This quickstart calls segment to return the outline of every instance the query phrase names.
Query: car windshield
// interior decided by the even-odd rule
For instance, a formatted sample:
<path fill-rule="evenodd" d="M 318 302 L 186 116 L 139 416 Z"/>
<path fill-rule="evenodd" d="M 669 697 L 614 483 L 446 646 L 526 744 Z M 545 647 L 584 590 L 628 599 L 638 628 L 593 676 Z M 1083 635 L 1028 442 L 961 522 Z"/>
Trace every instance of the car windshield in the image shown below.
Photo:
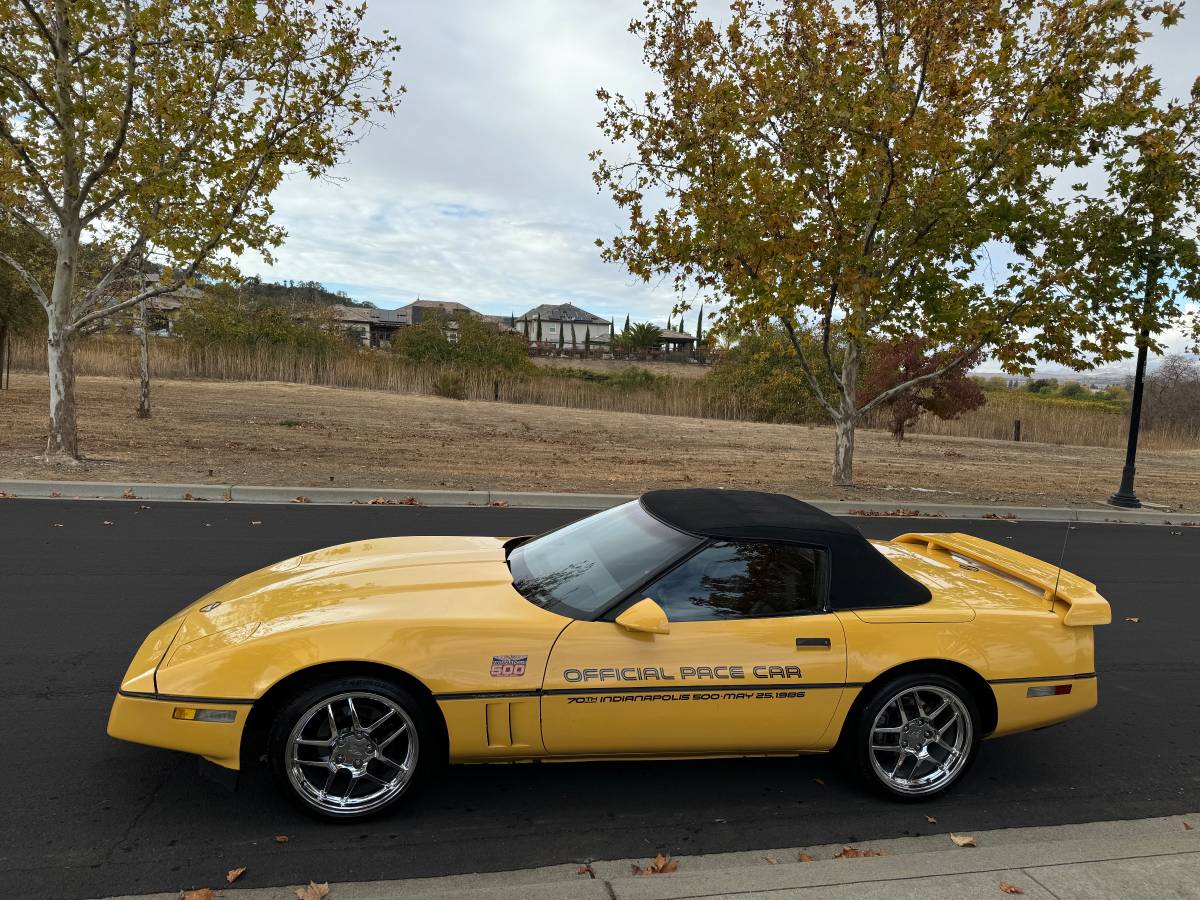
<path fill-rule="evenodd" d="M 638 501 L 634 501 L 588 517 L 520 545 L 511 552 L 509 560 L 515 588 L 532 603 L 551 611 L 576 618 L 590 619 L 668 564 L 703 543 L 701 538 L 685 534 L 663 524 L 646 512 Z"/>

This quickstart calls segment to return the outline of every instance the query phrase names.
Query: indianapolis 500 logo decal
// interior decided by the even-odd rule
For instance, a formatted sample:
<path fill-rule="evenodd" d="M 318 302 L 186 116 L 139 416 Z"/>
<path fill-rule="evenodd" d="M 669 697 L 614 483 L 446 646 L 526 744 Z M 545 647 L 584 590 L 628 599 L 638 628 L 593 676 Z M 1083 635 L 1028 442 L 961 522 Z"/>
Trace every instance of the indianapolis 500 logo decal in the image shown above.
<path fill-rule="evenodd" d="M 491 677 L 519 677 L 525 675 L 527 664 L 528 655 L 505 655 L 501 656 L 493 656 L 490 671 Z"/>

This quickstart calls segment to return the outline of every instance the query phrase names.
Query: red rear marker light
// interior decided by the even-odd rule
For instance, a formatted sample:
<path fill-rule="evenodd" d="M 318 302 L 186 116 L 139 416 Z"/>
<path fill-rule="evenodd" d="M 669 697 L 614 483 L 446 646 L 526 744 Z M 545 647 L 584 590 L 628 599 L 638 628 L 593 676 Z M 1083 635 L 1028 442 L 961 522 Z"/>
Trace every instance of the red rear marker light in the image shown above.
<path fill-rule="evenodd" d="M 1030 687 L 1027 692 L 1028 698 L 1071 694 L 1072 684 L 1062 684 L 1060 685 L 1054 685 Z"/>

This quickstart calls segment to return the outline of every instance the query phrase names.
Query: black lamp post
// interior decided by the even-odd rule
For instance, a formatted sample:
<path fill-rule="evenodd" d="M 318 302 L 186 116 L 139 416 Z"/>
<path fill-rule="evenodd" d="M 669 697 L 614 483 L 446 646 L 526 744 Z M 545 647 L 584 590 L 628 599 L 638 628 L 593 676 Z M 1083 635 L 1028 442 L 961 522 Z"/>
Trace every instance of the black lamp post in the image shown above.
<path fill-rule="evenodd" d="M 1139 433 L 1145 371 L 1148 351 L 1148 330 L 1142 329 L 1136 365 L 1133 396 L 1131 406 L 1126 459 L 1122 472 L 1122 478 L 1118 491 L 1110 497 L 1110 504 L 1118 507 L 1135 509 L 1142 506 L 1134 491 L 1134 484 L 1136 457 Z"/>
<path fill-rule="evenodd" d="M 1144 325 L 1140 331 L 1139 346 L 1135 374 L 1134 389 L 1131 406 L 1126 458 L 1118 491 L 1110 497 L 1110 504 L 1118 507 L 1135 509 L 1142 506 L 1134 491 L 1135 468 L 1149 339 L 1149 328 Z M 1158 259 L 1152 255 L 1148 267 L 1144 298 L 1144 321 L 1149 321 L 1158 279 Z M 1157 220 L 1153 232 L 1157 235 Z"/>

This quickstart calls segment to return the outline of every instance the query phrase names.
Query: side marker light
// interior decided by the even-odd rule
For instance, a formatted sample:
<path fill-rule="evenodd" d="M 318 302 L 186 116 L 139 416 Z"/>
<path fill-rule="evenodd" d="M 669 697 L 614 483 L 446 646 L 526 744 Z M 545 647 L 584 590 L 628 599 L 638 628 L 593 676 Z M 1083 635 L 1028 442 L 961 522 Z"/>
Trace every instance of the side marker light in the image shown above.
<path fill-rule="evenodd" d="M 1030 687 L 1027 692 L 1027 698 L 1040 697 L 1071 694 L 1072 684 L 1064 684 L 1062 685 L 1054 685 Z"/>

